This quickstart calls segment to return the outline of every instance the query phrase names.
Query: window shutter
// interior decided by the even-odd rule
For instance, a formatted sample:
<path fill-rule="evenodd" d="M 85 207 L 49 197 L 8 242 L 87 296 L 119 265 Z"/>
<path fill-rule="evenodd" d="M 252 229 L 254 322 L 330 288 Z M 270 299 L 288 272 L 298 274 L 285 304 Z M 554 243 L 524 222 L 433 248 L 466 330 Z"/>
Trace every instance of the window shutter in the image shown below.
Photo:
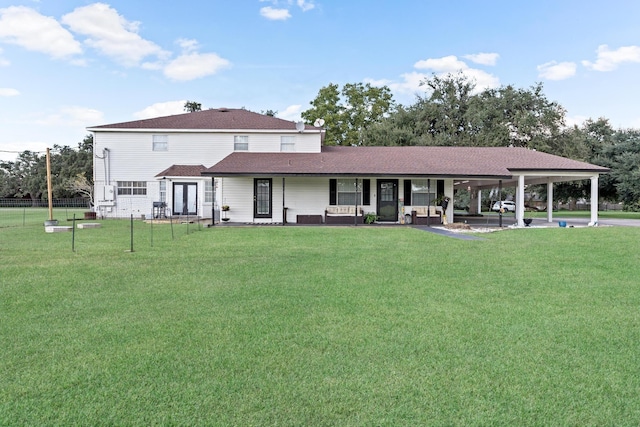
<path fill-rule="evenodd" d="M 411 206 L 411 180 L 404 180 L 404 205 L 407 206 Z"/>
<path fill-rule="evenodd" d="M 370 180 L 368 179 L 363 179 L 362 184 L 363 193 L 362 196 L 363 205 L 370 205 Z"/>
<path fill-rule="evenodd" d="M 436 197 L 444 196 L 444 180 L 437 180 L 437 192 Z"/>
<path fill-rule="evenodd" d="M 329 198 L 329 204 L 332 205 L 337 205 L 337 180 L 335 179 L 330 179 L 330 186 L 329 193 L 330 191 Z"/>

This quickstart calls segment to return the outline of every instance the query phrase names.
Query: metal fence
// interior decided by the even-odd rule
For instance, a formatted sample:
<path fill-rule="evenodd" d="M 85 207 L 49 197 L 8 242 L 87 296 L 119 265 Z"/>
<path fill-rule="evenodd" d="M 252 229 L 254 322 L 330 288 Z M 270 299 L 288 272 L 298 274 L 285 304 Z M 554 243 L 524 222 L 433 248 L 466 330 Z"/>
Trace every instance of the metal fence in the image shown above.
<path fill-rule="evenodd" d="M 5 227 L 36 226 L 41 226 L 49 219 L 48 200 L 30 199 L 14 199 L 0 198 L 0 228 Z M 73 220 L 74 214 L 76 218 L 83 218 L 84 212 L 89 211 L 89 205 L 87 199 L 76 198 L 72 199 L 56 199 L 52 200 L 52 206 L 53 218 L 62 221 Z"/>

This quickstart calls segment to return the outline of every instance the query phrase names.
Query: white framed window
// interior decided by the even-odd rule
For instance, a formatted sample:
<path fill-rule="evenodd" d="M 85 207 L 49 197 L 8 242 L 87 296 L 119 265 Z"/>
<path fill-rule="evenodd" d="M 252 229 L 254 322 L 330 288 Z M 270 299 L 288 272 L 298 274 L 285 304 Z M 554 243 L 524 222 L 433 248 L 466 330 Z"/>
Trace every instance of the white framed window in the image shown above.
<path fill-rule="evenodd" d="M 281 136 L 280 152 L 295 152 L 295 136 Z"/>
<path fill-rule="evenodd" d="M 428 184 L 426 179 L 419 179 L 413 180 L 412 178 L 411 183 L 411 201 L 412 205 L 421 206 L 426 206 L 429 204 L 433 204 L 436 197 L 435 188 L 430 188 L 431 192 L 429 192 Z"/>
<path fill-rule="evenodd" d="M 152 150 L 155 151 L 168 151 L 168 135 L 153 135 L 152 138 Z"/>
<path fill-rule="evenodd" d="M 362 205 L 362 188 L 360 187 L 361 183 L 359 183 L 359 188 L 356 188 L 356 183 L 355 179 L 337 179 L 337 201 L 338 205 L 355 205 L 357 200 L 358 205 Z"/>
<path fill-rule="evenodd" d="M 212 180 L 206 180 L 205 183 L 204 191 L 205 191 L 204 195 L 205 199 L 204 198 L 204 203 L 213 203 L 213 189 Z"/>
<path fill-rule="evenodd" d="M 234 135 L 234 151 L 248 151 L 249 149 L 249 137 L 247 136 L 240 136 L 236 135 L 235 137 Z"/>
<path fill-rule="evenodd" d="M 147 195 L 147 187 L 145 181 L 117 181 L 117 195 L 132 195 L 136 196 L 141 195 Z"/>
<path fill-rule="evenodd" d="M 162 180 L 163 181 L 159 181 L 159 190 L 160 202 L 166 202 L 166 181 Z"/>

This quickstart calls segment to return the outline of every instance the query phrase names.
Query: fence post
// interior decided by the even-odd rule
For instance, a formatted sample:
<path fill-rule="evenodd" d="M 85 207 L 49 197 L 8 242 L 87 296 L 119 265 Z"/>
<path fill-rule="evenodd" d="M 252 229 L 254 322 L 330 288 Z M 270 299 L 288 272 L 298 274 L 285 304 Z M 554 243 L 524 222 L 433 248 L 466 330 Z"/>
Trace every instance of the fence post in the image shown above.
<path fill-rule="evenodd" d="M 130 252 L 134 252 L 133 241 L 133 214 L 131 214 L 130 223 Z"/>

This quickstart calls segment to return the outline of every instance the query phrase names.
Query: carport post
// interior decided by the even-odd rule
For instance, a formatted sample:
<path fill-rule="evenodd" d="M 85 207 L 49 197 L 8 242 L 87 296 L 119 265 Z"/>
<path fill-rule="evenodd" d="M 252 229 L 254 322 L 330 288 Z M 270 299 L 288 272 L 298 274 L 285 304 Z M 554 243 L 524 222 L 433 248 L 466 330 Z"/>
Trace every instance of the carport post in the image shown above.
<path fill-rule="evenodd" d="M 549 223 L 553 222 L 553 191 L 554 187 L 553 182 L 550 178 L 547 184 L 547 220 Z"/>
<path fill-rule="evenodd" d="M 430 179 L 427 179 L 427 226 L 430 227 L 430 202 L 431 204 L 430 195 Z"/>
<path fill-rule="evenodd" d="M 502 198 L 502 180 L 499 180 L 498 193 L 498 200 L 500 203 L 498 213 L 499 211 L 499 227 L 502 228 L 503 226 L 503 221 Z"/>
<path fill-rule="evenodd" d="M 519 175 L 518 180 L 517 195 L 516 202 L 517 202 L 516 206 L 517 226 L 520 227 L 524 227 L 524 199 L 525 175 Z"/>

